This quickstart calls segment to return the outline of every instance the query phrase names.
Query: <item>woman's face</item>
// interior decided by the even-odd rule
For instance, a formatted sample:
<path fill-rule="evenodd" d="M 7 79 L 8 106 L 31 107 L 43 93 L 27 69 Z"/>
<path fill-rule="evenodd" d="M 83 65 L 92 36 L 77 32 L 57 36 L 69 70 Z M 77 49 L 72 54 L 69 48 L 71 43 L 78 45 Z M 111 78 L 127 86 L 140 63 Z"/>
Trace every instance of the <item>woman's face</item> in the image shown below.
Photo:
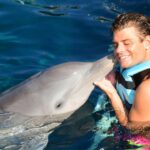
<path fill-rule="evenodd" d="M 148 45 L 145 41 L 145 39 L 141 40 L 137 28 L 133 27 L 128 27 L 121 30 L 116 30 L 118 31 L 114 32 L 113 41 L 115 48 L 115 56 L 118 61 L 120 64 L 122 68 L 127 68 L 142 62 L 148 59 L 146 48 L 147 44 Z"/>

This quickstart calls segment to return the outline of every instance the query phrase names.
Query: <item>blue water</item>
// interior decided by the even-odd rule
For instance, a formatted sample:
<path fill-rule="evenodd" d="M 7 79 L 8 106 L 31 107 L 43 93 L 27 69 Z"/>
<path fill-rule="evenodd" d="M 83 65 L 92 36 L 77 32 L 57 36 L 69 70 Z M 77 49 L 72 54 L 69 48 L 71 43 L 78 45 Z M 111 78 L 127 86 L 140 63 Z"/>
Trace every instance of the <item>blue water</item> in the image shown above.
<path fill-rule="evenodd" d="M 119 14 L 124 12 L 133 11 L 140 12 L 150 16 L 150 0 L 145 0 L 141 1 L 135 0 L 71 0 L 1 0 L 0 3 L 0 75 L 0 92 L 1 92 L 19 83 L 34 74 L 47 68 L 60 63 L 71 61 L 94 61 L 108 54 L 111 44 L 111 38 L 110 27 L 113 19 Z M 72 124 L 71 126 L 65 126 L 56 130 L 53 134 L 49 135 L 49 142 L 46 149 L 53 150 L 103 150 L 100 148 L 109 149 L 127 149 L 126 144 L 120 142 L 119 144 L 114 140 L 113 131 L 108 130 L 109 134 L 105 128 L 112 118 L 113 125 L 108 125 L 112 127 L 117 125 L 111 106 L 107 106 L 99 112 L 95 113 L 82 119 L 76 124 Z M 95 122 L 90 127 L 91 119 Z M 97 97 L 93 95 L 92 99 L 97 99 Z M 98 128 L 100 123 L 103 128 Z M 78 125 L 81 130 L 77 130 L 77 125 Z M 66 131 L 69 127 L 69 132 Z"/>

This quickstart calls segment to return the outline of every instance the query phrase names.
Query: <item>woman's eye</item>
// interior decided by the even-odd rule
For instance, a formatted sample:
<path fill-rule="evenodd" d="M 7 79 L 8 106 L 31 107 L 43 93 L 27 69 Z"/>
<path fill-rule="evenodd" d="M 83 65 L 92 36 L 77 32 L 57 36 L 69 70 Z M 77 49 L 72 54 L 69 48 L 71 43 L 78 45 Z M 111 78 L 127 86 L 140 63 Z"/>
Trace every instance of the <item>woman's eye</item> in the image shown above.
<path fill-rule="evenodd" d="M 131 43 L 125 43 L 124 45 L 129 48 L 130 46 L 131 48 Z"/>
<path fill-rule="evenodd" d="M 124 45 L 129 46 L 132 44 L 130 41 L 126 41 L 125 40 Z"/>
<path fill-rule="evenodd" d="M 130 45 L 130 43 L 124 43 L 124 45 Z"/>

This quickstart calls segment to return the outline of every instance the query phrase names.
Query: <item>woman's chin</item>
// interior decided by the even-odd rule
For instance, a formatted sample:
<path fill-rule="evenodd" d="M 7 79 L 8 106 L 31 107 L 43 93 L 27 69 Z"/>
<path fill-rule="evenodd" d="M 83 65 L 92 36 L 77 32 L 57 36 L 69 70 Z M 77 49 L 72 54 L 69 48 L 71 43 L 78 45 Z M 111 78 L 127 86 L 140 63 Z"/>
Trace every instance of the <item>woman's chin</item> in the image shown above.
<path fill-rule="evenodd" d="M 131 67 L 132 66 L 128 63 L 120 63 L 120 65 L 123 69 Z"/>

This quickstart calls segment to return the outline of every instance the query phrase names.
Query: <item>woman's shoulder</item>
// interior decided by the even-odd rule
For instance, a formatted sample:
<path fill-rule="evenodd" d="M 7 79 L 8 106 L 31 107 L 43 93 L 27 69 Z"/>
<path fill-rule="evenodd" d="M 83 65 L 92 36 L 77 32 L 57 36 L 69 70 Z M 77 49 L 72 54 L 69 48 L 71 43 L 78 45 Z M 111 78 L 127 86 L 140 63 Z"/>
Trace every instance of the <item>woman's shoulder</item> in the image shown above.
<path fill-rule="evenodd" d="M 146 101 L 150 102 L 150 79 L 145 79 L 147 80 L 142 81 L 140 85 L 138 87 L 136 91 L 136 94 L 135 97 L 136 95 L 135 99 L 142 102 L 143 104 L 145 100 Z"/>

